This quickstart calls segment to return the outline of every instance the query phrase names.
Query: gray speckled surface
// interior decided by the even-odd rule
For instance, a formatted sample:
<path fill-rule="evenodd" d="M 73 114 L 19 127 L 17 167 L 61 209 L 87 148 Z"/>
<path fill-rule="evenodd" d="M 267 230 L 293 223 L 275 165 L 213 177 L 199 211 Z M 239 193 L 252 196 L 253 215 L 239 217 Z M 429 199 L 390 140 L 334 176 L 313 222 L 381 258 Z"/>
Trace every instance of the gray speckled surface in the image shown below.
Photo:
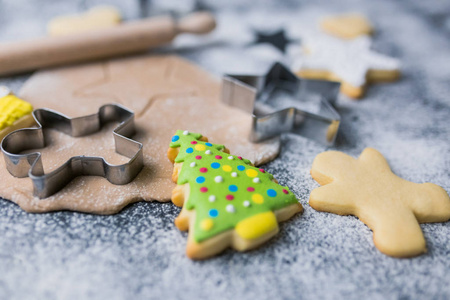
<path fill-rule="evenodd" d="M 314 211 L 307 203 L 309 192 L 317 186 L 308 173 L 314 156 L 326 148 L 297 136 L 287 135 L 283 137 L 283 148 L 279 158 L 266 166 L 281 182 L 289 186 L 305 207 L 305 213 L 281 225 L 281 233 L 264 247 L 247 253 L 226 252 L 221 256 L 202 262 L 192 262 L 183 255 L 187 235 L 178 231 L 172 222 L 180 210 L 171 204 L 137 203 L 112 216 L 99 216 L 68 212 L 41 214 L 27 214 L 11 202 L 0 200 L 0 299 L 228 299 L 232 298 L 277 299 L 450 299 L 450 223 L 424 224 L 422 228 L 428 245 L 428 254 L 412 259 L 396 259 L 385 256 L 374 248 L 371 231 L 355 217 L 344 217 Z M 379 1 L 302 2 L 292 1 L 264 1 L 247 12 L 249 1 L 232 0 L 215 5 L 221 22 L 215 37 L 196 39 L 183 38 L 177 41 L 178 53 L 219 74 L 225 71 L 262 71 L 281 54 L 266 46 L 241 47 L 250 41 L 250 28 L 268 28 L 283 25 L 293 31 L 302 26 L 312 26 L 319 16 L 335 12 L 358 11 L 366 13 L 375 24 L 378 31 L 374 38 L 374 48 L 383 53 L 398 57 L 402 62 L 403 79 L 397 83 L 373 85 L 362 102 L 353 102 L 342 96 L 337 105 L 344 122 L 335 148 L 357 156 L 366 146 L 375 147 L 386 156 L 395 172 L 406 179 L 418 182 L 432 181 L 450 191 L 450 65 L 450 1 L 407 1 L 396 3 L 387 0 Z M 26 1 L 0 0 L 0 40 L 13 40 L 44 34 L 46 20 L 58 14 L 77 11 L 83 6 L 81 1 Z M 115 1 L 128 17 L 133 19 L 138 13 L 136 2 Z M 17 91 L 29 75 L 0 78 L 0 84 L 7 84 Z M 153 1 L 168 6 L 189 6 L 181 1 Z M 194 49 L 192 45 L 204 43 L 204 49 Z M 84 1 L 87 6 L 95 5 L 98 1 Z"/>

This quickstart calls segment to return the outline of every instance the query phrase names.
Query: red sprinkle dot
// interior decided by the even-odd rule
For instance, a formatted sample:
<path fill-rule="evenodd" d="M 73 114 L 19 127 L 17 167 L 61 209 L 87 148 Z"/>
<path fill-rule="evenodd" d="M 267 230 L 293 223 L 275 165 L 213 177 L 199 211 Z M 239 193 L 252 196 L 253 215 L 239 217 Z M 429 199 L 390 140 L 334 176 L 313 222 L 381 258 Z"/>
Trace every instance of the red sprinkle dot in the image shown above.
<path fill-rule="evenodd" d="M 226 199 L 230 201 L 234 199 L 234 196 L 232 195 L 226 195 Z"/>
<path fill-rule="evenodd" d="M 247 190 L 249 192 L 253 192 L 255 189 L 252 187 L 248 187 Z"/>
<path fill-rule="evenodd" d="M 200 190 L 200 192 L 204 193 L 208 191 L 208 188 L 206 187 L 201 187 Z"/>
<path fill-rule="evenodd" d="M 200 160 L 202 157 L 199 155 L 195 157 L 197 160 Z"/>
<path fill-rule="evenodd" d="M 259 169 L 260 172 L 265 173 L 265 170 L 263 169 Z"/>
<path fill-rule="evenodd" d="M 207 172 L 207 168 L 203 168 L 205 167 L 199 169 L 199 171 L 203 173 L 206 173 Z"/>
<path fill-rule="evenodd" d="M 288 194 L 288 191 L 285 189 L 283 189 L 283 193 L 286 194 Z"/>
<path fill-rule="evenodd" d="M 222 159 L 222 156 L 216 155 L 218 156 L 215 156 L 216 159 Z"/>
<path fill-rule="evenodd" d="M 238 156 L 238 159 L 242 160 L 244 159 L 240 156 Z"/>
<path fill-rule="evenodd" d="M 197 141 L 191 141 L 191 144 L 197 144 Z"/>

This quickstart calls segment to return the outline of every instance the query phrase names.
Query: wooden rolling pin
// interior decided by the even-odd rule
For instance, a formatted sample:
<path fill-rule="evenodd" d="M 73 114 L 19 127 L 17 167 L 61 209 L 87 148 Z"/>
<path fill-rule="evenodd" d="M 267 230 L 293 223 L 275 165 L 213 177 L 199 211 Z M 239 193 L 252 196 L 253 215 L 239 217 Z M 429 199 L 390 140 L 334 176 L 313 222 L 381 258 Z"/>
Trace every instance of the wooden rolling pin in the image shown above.
<path fill-rule="evenodd" d="M 63 37 L 46 37 L 32 40 L 6 43 L 0 44 L 0 75 L 4 75 L 33 70 L 40 68 L 80 62 L 139 52 L 170 43 L 180 33 L 204 34 L 213 30 L 216 24 L 213 16 L 205 12 L 197 12 L 178 20 L 168 16 L 158 17 L 126 23 L 112 28 L 105 29 Z"/>

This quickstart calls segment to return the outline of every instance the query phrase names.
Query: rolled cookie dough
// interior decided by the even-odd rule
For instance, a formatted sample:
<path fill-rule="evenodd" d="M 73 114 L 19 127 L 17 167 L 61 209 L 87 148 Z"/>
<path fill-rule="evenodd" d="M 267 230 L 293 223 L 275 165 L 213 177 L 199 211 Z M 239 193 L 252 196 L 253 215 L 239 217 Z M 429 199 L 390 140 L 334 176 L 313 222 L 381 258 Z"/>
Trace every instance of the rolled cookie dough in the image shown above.
<path fill-rule="evenodd" d="M 56 69 L 38 72 L 27 81 L 21 91 L 20 96 L 29 102 L 36 108 L 51 108 L 72 117 L 81 116 L 97 112 L 99 106 L 108 103 L 121 103 L 136 113 L 137 134 L 133 138 L 143 143 L 145 167 L 133 182 L 124 186 L 110 184 L 106 179 L 99 177 L 79 177 L 75 179 L 61 191 L 48 198 L 40 200 L 32 195 L 32 184 L 30 178 L 16 178 L 10 175 L 5 168 L 4 160 L 0 159 L 0 196 L 16 203 L 27 212 L 43 212 L 59 210 L 69 210 L 101 214 L 111 214 L 119 211 L 128 204 L 138 201 L 169 201 L 175 184 L 171 181 L 172 166 L 166 157 L 166 148 L 174 132 L 179 128 L 184 128 L 190 131 L 203 133 L 220 144 L 225 144 L 237 155 L 245 156 L 257 165 L 270 161 L 277 156 L 279 149 L 279 138 L 254 145 L 247 140 L 251 124 L 251 117 L 243 112 L 220 103 L 220 81 L 196 66 L 178 57 L 158 55 L 159 56 L 142 56 Z M 84 138 L 73 138 L 53 130 L 46 130 L 49 145 L 45 148 L 39 150 L 42 154 L 45 172 L 51 171 L 72 156 L 81 154 L 104 156 L 110 163 L 121 163 L 127 159 L 115 153 L 112 131 L 114 123 L 97 133 Z"/>

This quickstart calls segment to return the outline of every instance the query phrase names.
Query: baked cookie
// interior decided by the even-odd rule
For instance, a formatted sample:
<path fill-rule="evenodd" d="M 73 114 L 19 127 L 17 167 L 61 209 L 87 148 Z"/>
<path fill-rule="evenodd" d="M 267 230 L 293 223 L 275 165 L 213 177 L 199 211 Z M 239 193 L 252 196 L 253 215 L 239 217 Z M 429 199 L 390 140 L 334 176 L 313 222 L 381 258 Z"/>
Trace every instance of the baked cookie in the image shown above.
<path fill-rule="evenodd" d="M 398 60 L 375 52 L 370 49 L 371 41 L 369 37 L 364 36 L 351 40 L 346 41 L 331 37 L 315 35 L 310 37 L 307 36 L 303 39 L 305 48 L 294 48 L 291 53 L 293 56 L 293 61 L 292 70 L 300 77 L 310 79 L 328 80 L 341 82 L 341 92 L 352 98 L 359 98 L 363 96 L 367 83 L 376 82 L 387 82 L 397 80 L 400 76 L 400 64 Z"/>
<path fill-rule="evenodd" d="M 27 102 L 11 94 L 8 94 L 0 98 L 0 142 L 9 133 L 18 129 L 28 127 L 34 125 L 35 123 L 34 119 L 31 114 L 34 108 Z"/>
<path fill-rule="evenodd" d="M 84 13 L 77 15 L 67 15 L 56 17 L 48 23 L 47 28 L 48 35 L 53 36 L 65 36 L 95 30 L 112 27 L 118 25 L 121 21 L 121 13 L 116 7 L 107 5 L 100 5 L 92 8 Z"/>
<path fill-rule="evenodd" d="M 353 39 L 360 36 L 365 35 L 369 35 L 373 33 L 373 28 L 368 19 L 364 15 L 356 13 L 350 13 L 352 14 L 336 15 L 323 18 L 320 22 L 320 28 L 325 32 L 339 38 L 346 39 Z"/>
<path fill-rule="evenodd" d="M 430 183 L 419 184 L 410 182 L 399 177 L 392 173 L 386 160 L 379 152 L 371 148 L 366 148 L 357 160 L 341 152 L 331 151 L 321 153 L 314 160 L 311 171 L 312 177 L 323 186 L 315 189 L 311 193 L 309 203 L 314 209 L 341 215 L 355 215 L 373 231 L 374 244 L 384 254 L 396 257 L 411 257 L 426 252 L 426 243 L 419 224 L 427 222 L 443 222 L 450 219 L 450 200 L 446 191 L 440 186 Z"/>
<path fill-rule="evenodd" d="M 239 156 L 229 155 L 229 151 L 222 145 L 208 143 L 208 139 L 199 134 L 180 130 L 173 136 L 168 153 L 169 160 L 174 163 L 173 179 L 178 185 L 172 192 L 172 201 L 175 205 L 183 207 L 181 212 L 174 222 L 181 231 L 189 230 L 187 249 L 187 256 L 193 259 L 203 259 L 219 253 L 230 246 L 239 251 L 245 251 L 256 247 L 267 241 L 279 231 L 278 222 L 284 221 L 290 218 L 295 214 L 304 210 L 292 192 L 286 187 L 280 186 L 272 176 L 263 170 L 252 166 L 250 161 Z"/>

